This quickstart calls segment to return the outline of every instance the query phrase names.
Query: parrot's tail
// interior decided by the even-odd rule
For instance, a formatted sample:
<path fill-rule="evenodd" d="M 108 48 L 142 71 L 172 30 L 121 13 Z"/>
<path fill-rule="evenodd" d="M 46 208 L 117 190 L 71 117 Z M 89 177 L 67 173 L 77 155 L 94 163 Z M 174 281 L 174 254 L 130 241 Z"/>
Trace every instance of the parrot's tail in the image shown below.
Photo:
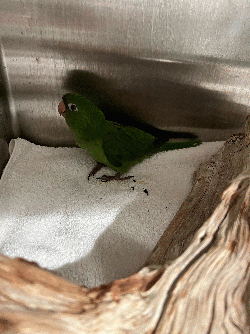
<path fill-rule="evenodd" d="M 190 141 L 178 142 L 166 142 L 162 145 L 159 147 L 155 147 L 154 153 L 153 151 L 152 153 L 154 154 L 160 152 L 172 150 L 174 150 L 186 148 L 195 147 L 201 144 L 202 142 L 199 140 L 188 140 Z"/>

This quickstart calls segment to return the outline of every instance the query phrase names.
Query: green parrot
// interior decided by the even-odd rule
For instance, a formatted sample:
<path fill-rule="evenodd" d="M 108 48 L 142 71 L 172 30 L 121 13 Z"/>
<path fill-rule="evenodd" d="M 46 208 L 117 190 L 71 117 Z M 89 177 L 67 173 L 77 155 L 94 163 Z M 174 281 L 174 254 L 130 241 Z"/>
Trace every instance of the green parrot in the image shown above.
<path fill-rule="evenodd" d="M 113 176 L 102 175 L 101 181 L 118 180 L 126 180 L 134 176 L 121 177 L 121 175 L 128 172 L 131 167 L 159 152 L 184 148 L 193 147 L 202 143 L 198 140 L 191 140 L 183 142 L 169 142 L 165 138 L 164 142 L 151 134 L 132 126 L 123 125 L 106 119 L 104 113 L 84 97 L 73 93 L 68 93 L 63 96 L 61 101 L 58 106 L 58 111 L 65 119 L 67 124 L 74 134 L 76 142 L 82 149 L 87 149 L 97 164 L 89 174 L 88 179 L 99 171 L 104 166 L 108 166 L 117 173 Z"/>

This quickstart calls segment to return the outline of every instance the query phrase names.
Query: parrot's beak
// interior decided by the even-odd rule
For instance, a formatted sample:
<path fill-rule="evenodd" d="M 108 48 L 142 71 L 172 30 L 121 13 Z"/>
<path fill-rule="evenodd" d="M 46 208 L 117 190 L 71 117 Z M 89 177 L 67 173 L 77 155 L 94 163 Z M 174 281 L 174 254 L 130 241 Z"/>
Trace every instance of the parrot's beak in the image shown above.
<path fill-rule="evenodd" d="M 66 108 L 63 100 L 59 103 L 58 107 L 58 111 L 61 116 L 65 117 Z"/>

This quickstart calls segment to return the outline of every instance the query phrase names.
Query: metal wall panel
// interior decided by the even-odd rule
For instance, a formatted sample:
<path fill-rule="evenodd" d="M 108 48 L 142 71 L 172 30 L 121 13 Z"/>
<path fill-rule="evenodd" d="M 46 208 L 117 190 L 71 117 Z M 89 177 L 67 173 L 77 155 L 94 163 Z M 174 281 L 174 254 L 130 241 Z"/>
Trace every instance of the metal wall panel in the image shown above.
<path fill-rule="evenodd" d="M 199 135 L 202 140 L 224 140 L 231 134 L 241 130 L 249 111 L 250 71 L 250 41 L 249 37 L 250 19 L 250 3 L 246 0 L 217 1 L 177 0 L 47 0 L 0 0 L 0 33 L 2 49 L 1 78 L 2 83 L 0 112 L 9 114 L 0 120 L 9 129 L 7 135 L 0 126 L 1 138 L 20 136 L 36 143 L 47 145 L 75 145 L 72 134 L 57 113 L 57 105 L 64 92 L 72 91 L 84 94 L 105 110 L 110 110 L 117 114 L 124 112 L 161 129 L 191 131 Z M 7 118 L 11 116 L 11 126 Z"/>

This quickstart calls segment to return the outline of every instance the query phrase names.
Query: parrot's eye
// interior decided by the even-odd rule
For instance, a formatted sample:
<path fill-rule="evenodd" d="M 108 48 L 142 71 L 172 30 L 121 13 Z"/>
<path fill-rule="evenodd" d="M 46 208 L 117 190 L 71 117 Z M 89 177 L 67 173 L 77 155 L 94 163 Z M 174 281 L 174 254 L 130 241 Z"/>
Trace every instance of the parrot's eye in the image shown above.
<path fill-rule="evenodd" d="M 69 103 L 68 106 L 69 110 L 74 111 L 78 111 L 78 109 L 76 105 L 72 103 Z"/>

